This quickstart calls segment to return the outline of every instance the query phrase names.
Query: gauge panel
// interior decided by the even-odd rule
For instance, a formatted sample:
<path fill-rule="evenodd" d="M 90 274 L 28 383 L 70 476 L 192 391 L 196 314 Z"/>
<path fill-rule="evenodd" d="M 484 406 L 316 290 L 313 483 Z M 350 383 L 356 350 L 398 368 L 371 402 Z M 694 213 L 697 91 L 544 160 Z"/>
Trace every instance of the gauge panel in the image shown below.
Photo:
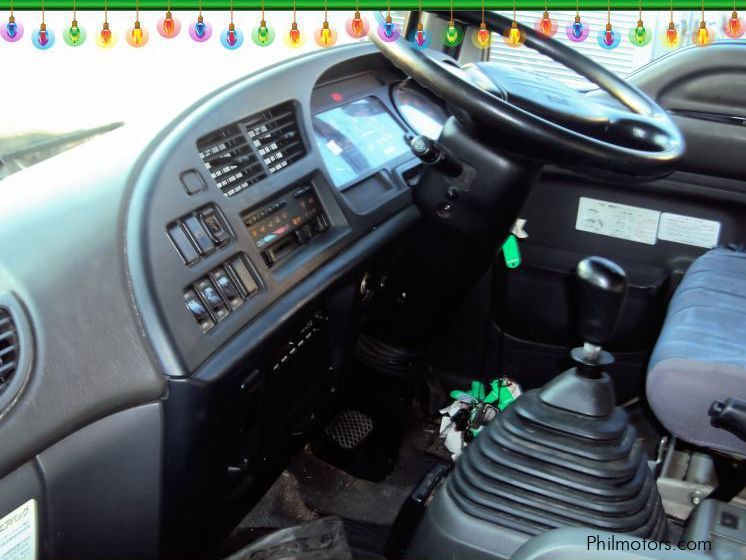
<path fill-rule="evenodd" d="M 448 113 L 431 95 L 415 86 L 408 80 L 399 83 L 392 89 L 392 98 L 394 105 L 402 118 L 416 133 L 435 140 L 440 137 L 444 124 L 448 117 Z"/>

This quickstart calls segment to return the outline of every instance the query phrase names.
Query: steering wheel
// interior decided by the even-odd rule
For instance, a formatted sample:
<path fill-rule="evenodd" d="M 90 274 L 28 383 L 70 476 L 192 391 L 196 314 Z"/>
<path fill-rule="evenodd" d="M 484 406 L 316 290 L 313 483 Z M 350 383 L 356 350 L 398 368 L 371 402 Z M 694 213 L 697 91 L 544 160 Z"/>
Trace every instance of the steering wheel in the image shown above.
<path fill-rule="evenodd" d="M 671 172 L 685 153 L 685 143 L 681 132 L 664 109 L 638 89 L 572 48 L 540 34 L 530 27 L 517 24 L 527 46 L 547 56 L 596 84 L 613 98 L 581 93 L 558 81 L 492 62 L 468 64 L 461 68 L 437 59 L 404 39 L 387 43 L 373 30 L 369 36 L 385 57 L 421 85 L 468 115 L 472 121 L 488 131 L 486 135 L 516 152 L 563 166 L 594 168 L 643 177 L 655 177 Z M 487 12 L 484 20 L 489 30 L 502 34 L 514 24 L 512 20 L 499 14 Z M 475 26 L 481 23 L 481 12 L 455 11 L 453 19 Z M 449 19 L 449 12 L 433 12 L 445 19 Z M 376 14 L 380 24 L 384 22 L 382 14 Z"/>

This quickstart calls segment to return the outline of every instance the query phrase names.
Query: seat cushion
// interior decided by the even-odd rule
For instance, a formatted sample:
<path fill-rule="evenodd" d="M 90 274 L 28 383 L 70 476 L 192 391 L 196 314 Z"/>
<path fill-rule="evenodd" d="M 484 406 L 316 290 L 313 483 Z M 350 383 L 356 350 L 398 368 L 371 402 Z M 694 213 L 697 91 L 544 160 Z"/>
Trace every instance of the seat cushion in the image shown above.
<path fill-rule="evenodd" d="M 741 456 L 746 457 L 746 443 L 728 432 L 711 426 L 708 411 L 712 401 L 736 397 L 746 399 L 746 253 L 722 248 L 710 251 L 695 261 L 688 270 L 671 301 L 663 328 L 649 364 L 646 392 L 651 407 L 662 424 L 677 437 L 694 444 Z"/>

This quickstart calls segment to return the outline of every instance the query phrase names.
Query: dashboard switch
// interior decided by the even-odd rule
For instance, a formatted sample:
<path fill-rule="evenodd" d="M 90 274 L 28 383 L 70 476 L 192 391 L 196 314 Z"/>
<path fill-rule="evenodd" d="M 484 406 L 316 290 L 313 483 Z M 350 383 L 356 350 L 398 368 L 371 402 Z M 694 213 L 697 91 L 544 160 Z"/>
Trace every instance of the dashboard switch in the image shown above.
<path fill-rule="evenodd" d="M 192 215 L 184 219 L 184 224 L 190 233 L 193 239 L 196 243 L 200 253 L 206 255 L 211 253 L 214 249 L 214 243 L 197 217 Z"/>
<path fill-rule="evenodd" d="M 185 264 L 190 265 L 198 260 L 199 256 L 183 229 L 178 223 L 169 228 L 168 233 L 171 240 Z"/>
<path fill-rule="evenodd" d="M 227 302 L 228 302 L 232 309 L 236 309 L 244 303 L 244 300 L 238 288 L 234 282 L 229 276 L 225 270 L 221 269 L 217 269 L 211 273 L 212 279 L 215 284 L 218 288 Z"/>
<path fill-rule="evenodd" d="M 195 284 L 196 289 L 216 319 L 219 321 L 225 318 L 230 313 L 225 303 L 215 287 L 209 279 L 202 279 Z"/>
<path fill-rule="evenodd" d="M 206 189 L 206 183 L 200 174 L 194 170 L 190 170 L 181 174 L 181 180 L 185 190 L 189 195 L 193 195 Z"/>
<path fill-rule="evenodd" d="M 242 288 L 245 297 L 250 297 L 258 291 L 258 287 L 254 279 L 243 260 L 239 256 L 230 262 L 229 267 L 233 272 L 240 288 Z"/>
<path fill-rule="evenodd" d="M 187 290 L 184 295 L 185 303 L 186 308 L 190 311 L 203 332 L 209 331 L 215 324 L 215 323 L 207 309 L 192 290 Z"/>
<path fill-rule="evenodd" d="M 199 215 L 202 223 L 211 239 L 219 246 L 225 244 L 230 240 L 230 236 L 220 217 L 214 209 L 210 208 L 205 209 L 200 211 Z"/>

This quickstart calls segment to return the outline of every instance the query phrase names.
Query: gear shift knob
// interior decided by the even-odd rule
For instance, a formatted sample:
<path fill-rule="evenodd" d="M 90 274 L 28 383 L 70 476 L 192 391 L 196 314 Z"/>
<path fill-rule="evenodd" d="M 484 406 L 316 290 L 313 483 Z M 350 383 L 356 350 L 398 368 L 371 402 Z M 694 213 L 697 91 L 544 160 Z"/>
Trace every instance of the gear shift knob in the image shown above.
<path fill-rule="evenodd" d="M 607 344 L 610 340 L 618 320 L 627 287 L 626 275 L 623 269 L 615 263 L 602 257 L 592 256 L 584 259 L 577 265 L 578 286 L 577 292 L 579 299 L 578 319 L 582 341 L 599 347 Z"/>

